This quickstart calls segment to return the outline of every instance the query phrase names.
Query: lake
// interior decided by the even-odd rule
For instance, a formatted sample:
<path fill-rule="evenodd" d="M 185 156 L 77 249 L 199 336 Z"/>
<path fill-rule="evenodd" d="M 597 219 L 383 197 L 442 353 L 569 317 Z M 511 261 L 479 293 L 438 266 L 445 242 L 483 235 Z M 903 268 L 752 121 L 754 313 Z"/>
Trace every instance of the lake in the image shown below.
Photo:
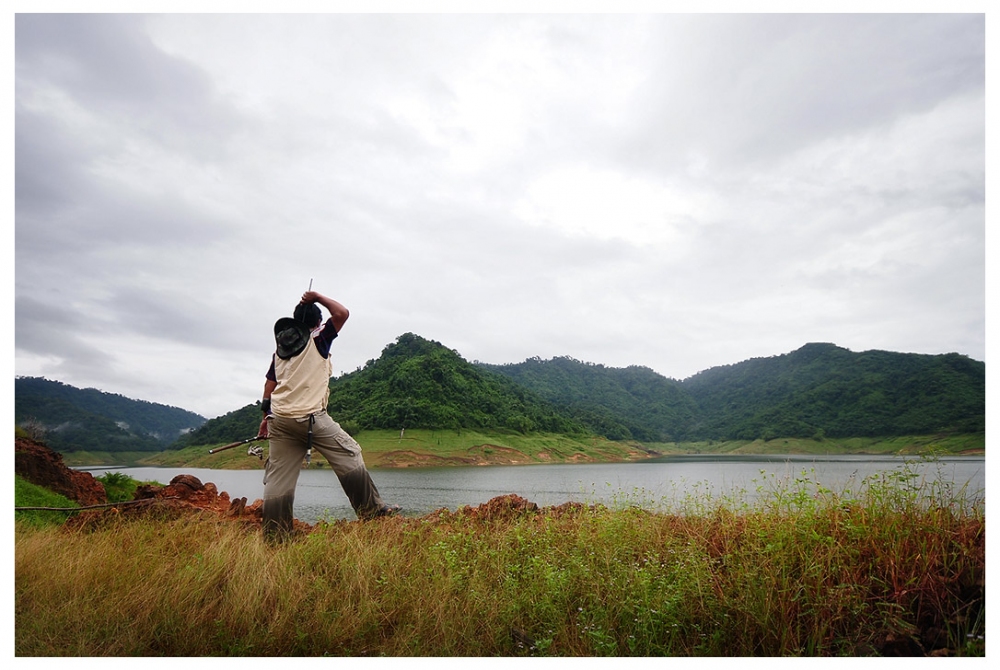
<path fill-rule="evenodd" d="M 954 486 L 956 491 L 964 487 L 967 502 L 985 499 L 985 457 L 948 456 L 925 462 L 913 457 L 881 456 L 729 456 L 677 455 L 630 463 L 571 464 L 403 469 L 371 469 L 372 477 L 386 502 L 401 505 L 406 516 L 420 516 L 444 507 L 453 511 L 464 505 L 477 506 L 499 495 L 516 494 L 545 507 L 570 502 L 616 504 L 624 502 L 639 504 L 648 509 L 665 509 L 691 495 L 699 498 L 737 495 L 751 502 L 758 494 L 756 489 L 803 478 L 834 491 L 859 490 L 863 478 L 914 472 L 920 480 Z M 139 480 L 167 483 L 179 473 L 190 474 L 229 493 L 231 498 L 247 497 L 249 503 L 263 496 L 262 470 L 225 470 L 188 468 L 126 467 L 81 468 L 97 476 L 109 471 L 121 472 Z M 356 518 L 334 473 L 327 467 L 301 471 L 295 501 L 295 517 L 311 524 L 322 518 L 347 519 Z"/>

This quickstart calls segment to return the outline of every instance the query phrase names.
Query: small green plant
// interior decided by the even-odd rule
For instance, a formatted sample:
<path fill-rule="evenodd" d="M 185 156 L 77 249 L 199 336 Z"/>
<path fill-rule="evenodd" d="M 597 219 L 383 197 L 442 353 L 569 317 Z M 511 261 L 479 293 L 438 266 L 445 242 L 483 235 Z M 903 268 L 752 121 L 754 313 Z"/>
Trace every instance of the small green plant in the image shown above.
<path fill-rule="evenodd" d="M 123 473 L 111 471 L 95 478 L 104 486 L 108 502 L 121 502 L 128 501 L 133 499 L 137 488 L 140 484 L 140 482 Z"/>

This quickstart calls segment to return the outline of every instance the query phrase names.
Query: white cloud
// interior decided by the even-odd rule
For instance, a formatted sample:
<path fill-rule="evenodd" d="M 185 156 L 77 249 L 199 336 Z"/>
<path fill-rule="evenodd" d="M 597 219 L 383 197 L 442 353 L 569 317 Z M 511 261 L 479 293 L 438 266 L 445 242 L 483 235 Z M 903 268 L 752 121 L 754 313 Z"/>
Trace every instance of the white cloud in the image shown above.
<path fill-rule="evenodd" d="M 687 252 L 683 233 L 691 222 L 704 218 L 707 209 L 701 201 L 702 194 L 688 190 L 671 188 L 669 184 L 655 183 L 641 176 L 632 176 L 607 169 L 597 169 L 581 164 L 573 164 L 541 175 L 528 185 L 523 199 L 514 204 L 512 213 L 535 225 L 550 226 L 566 235 L 626 240 L 636 245 L 655 244 L 664 258 L 680 258 Z"/>
<path fill-rule="evenodd" d="M 309 283 L 345 303 L 353 314 L 335 347 L 335 371 L 354 370 L 407 330 L 437 340 L 470 358 L 497 363 L 561 355 L 617 366 L 641 364 L 674 378 L 753 356 L 777 355 L 818 339 L 850 347 L 938 353 L 957 351 L 985 360 L 985 23 L 981 15 L 539 15 L 245 14 L 80 15 L 17 15 L 15 77 L 16 374 L 46 376 L 216 415 L 258 398 L 273 321 L 289 312 Z"/>

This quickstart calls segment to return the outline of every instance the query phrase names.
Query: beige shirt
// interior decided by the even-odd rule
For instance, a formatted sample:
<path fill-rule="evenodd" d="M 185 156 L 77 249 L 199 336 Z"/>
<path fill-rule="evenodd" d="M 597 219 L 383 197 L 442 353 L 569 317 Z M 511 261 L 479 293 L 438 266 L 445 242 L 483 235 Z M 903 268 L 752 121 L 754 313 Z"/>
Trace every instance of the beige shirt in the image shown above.
<path fill-rule="evenodd" d="M 313 342 L 309 342 L 301 353 L 287 360 L 274 355 L 274 366 L 277 385 L 271 395 L 271 410 L 274 415 L 292 418 L 299 418 L 326 410 L 329 393 L 329 382 L 332 375 L 332 364 L 330 359 L 322 356 Z"/>

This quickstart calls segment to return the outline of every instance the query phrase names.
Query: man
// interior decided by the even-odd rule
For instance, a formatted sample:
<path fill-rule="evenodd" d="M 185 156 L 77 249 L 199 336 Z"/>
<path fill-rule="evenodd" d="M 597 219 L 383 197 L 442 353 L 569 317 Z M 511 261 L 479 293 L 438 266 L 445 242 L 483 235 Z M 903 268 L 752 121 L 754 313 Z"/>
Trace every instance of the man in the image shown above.
<path fill-rule="evenodd" d="M 288 535 L 292 528 L 294 494 L 303 458 L 311 447 L 322 454 L 331 465 L 359 519 L 369 519 L 398 512 L 400 507 L 384 503 L 366 468 L 358 443 L 327 414 L 327 405 L 332 367 L 329 355 L 330 347 L 349 316 L 348 310 L 337 301 L 311 290 L 304 293 L 291 318 L 280 318 L 275 325 L 276 350 L 266 377 L 262 404 L 264 417 L 260 425 L 259 436 L 269 438 L 269 455 L 265 464 L 263 506 L 263 528 L 268 537 Z M 326 308 L 331 316 L 322 324 L 322 313 L 316 303 Z"/>

